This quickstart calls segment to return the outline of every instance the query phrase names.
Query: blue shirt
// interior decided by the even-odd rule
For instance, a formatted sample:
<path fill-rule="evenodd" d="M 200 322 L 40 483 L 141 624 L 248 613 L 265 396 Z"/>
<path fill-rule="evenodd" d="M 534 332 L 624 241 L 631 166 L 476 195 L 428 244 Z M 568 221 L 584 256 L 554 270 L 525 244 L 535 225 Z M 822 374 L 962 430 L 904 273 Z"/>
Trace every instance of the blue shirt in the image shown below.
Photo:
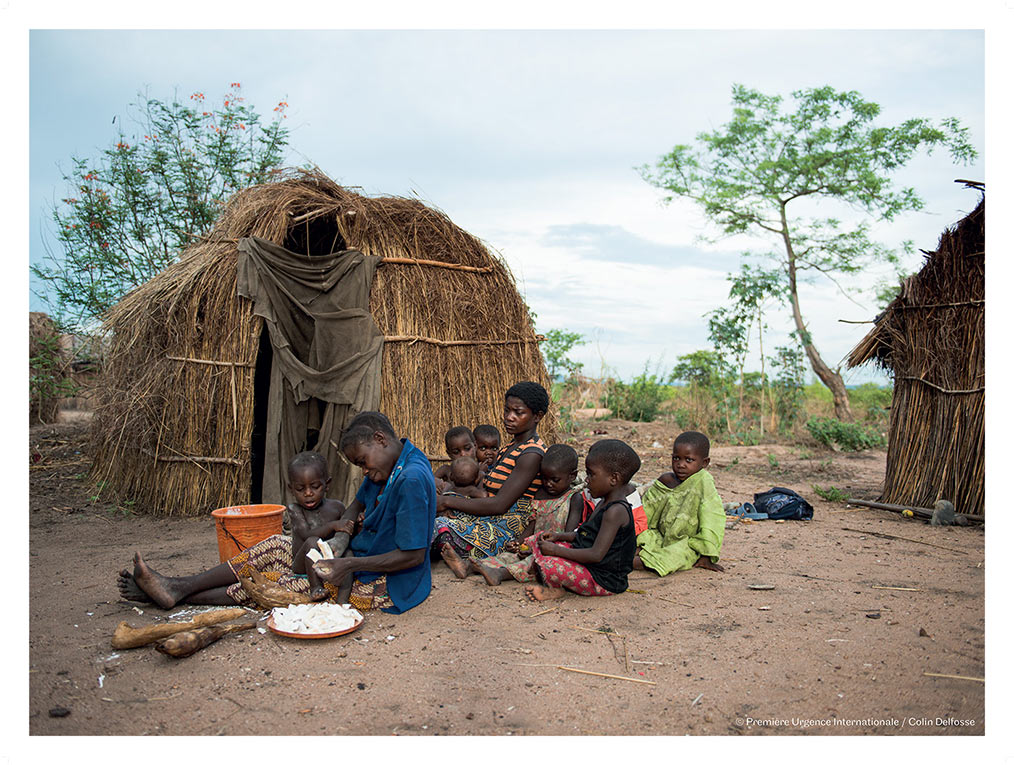
<path fill-rule="evenodd" d="M 432 541 L 436 512 L 435 482 L 428 458 L 407 439 L 402 439 L 402 452 L 385 484 L 379 484 L 365 477 L 355 497 L 365 508 L 362 530 L 351 540 L 349 547 L 355 557 L 373 556 L 394 551 L 428 550 Z M 393 608 L 383 610 L 394 613 L 402 613 L 425 600 L 431 589 L 430 561 L 427 553 L 421 563 L 410 568 L 387 574 L 387 593 L 394 604 Z M 356 578 L 365 583 L 381 577 L 381 573 L 364 571 L 356 573 Z"/>

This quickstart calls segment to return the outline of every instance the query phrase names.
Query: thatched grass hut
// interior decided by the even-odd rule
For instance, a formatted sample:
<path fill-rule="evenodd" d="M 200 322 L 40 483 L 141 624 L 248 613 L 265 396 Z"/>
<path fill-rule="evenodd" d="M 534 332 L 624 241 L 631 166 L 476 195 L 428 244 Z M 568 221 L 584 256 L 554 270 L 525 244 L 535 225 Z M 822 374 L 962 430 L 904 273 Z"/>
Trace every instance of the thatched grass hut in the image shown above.
<path fill-rule="evenodd" d="M 874 328 L 853 350 L 846 361 L 851 368 L 872 360 L 893 374 L 894 382 L 885 483 L 882 502 L 929 507 L 938 499 L 951 500 L 958 512 L 984 516 L 985 280 L 985 208 L 983 199 L 972 213 L 943 233 L 935 251 L 926 253 L 924 268 L 903 283 L 901 292 L 877 319 Z"/>
<path fill-rule="evenodd" d="M 362 475 L 337 452 L 338 433 L 358 409 L 379 409 L 389 415 L 395 427 L 435 460 L 445 459 L 443 435 L 451 425 L 500 424 L 504 390 L 519 379 L 549 383 L 529 313 L 505 264 L 476 238 L 453 224 L 444 214 L 413 199 L 362 196 L 336 184 L 318 172 L 291 172 L 279 181 L 243 190 L 228 202 L 210 235 L 189 247 L 173 265 L 129 294 L 109 312 L 105 327 L 112 335 L 93 426 L 94 477 L 149 512 L 170 515 L 201 515 L 216 507 L 253 502 L 286 502 L 276 478 L 290 455 L 277 455 L 272 465 L 268 400 L 277 394 L 279 349 L 269 331 L 274 325 L 256 312 L 253 300 L 238 296 L 238 267 L 243 264 L 242 243 L 254 236 L 284 248 L 295 267 L 308 270 L 334 252 L 375 263 L 363 332 L 348 336 L 353 340 L 378 329 L 379 369 L 370 367 L 380 384 L 359 389 L 359 405 L 309 398 L 282 430 L 296 433 L 294 446 L 321 451 L 333 469 L 330 496 L 349 498 Z M 554 439 L 556 418 L 550 411 L 539 432 Z"/>

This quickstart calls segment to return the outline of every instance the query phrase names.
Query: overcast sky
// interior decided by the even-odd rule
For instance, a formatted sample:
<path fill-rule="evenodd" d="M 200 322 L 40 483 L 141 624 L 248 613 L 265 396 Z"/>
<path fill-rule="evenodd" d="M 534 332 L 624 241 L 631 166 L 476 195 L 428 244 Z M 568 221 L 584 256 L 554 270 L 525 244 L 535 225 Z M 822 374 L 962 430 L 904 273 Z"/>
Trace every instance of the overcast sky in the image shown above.
<path fill-rule="evenodd" d="M 25 348 L 24 309 L 43 307 L 29 295 L 26 257 L 38 260 L 49 232 L 46 206 L 66 194 L 59 175 L 73 155 L 94 156 L 117 138 L 112 118 L 127 119 L 126 106 L 142 88 L 158 99 L 200 90 L 214 98 L 238 80 L 247 98 L 265 114 L 283 98 L 290 106 L 291 164 L 315 163 L 336 180 L 374 193 L 418 195 L 502 253 L 544 329 L 581 331 L 591 341 L 576 354 L 593 375 L 606 366 L 628 379 L 649 361 L 667 371 L 679 355 L 707 345 L 704 314 L 726 299 L 726 273 L 737 269 L 741 250 L 763 244 L 728 241 L 703 247 L 695 239 L 708 230 L 698 212 L 686 205 L 660 206 L 658 194 L 633 169 L 727 120 L 732 83 L 786 96 L 794 89 L 827 84 L 856 91 L 882 105 L 884 124 L 912 117 L 956 117 L 969 127 L 981 159 L 971 167 L 953 166 L 943 152 L 915 161 L 897 180 L 915 186 L 927 208 L 875 229 L 882 241 L 933 249 L 941 231 L 975 206 L 977 194 L 952 184 L 954 178 L 984 179 L 987 155 L 990 163 L 991 237 L 1004 231 L 1011 198 L 1004 184 L 1011 169 L 1009 111 L 1013 0 L 891 2 L 855 0 L 846 5 L 799 2 L 665 4 L 632 0 L 619 4 L 517 0 L 501 11 L 461 2 L 334 4 L 176 0 L 173 4 L 28 2 L 8 0 L 0 3 L 8 119 L 3 123 L 9 169 L 2 215 L 9 231 L 7 315 L 11 346 Z M 826 285 L 805 288 L 801 297 L 817 344 L 832 365 L 842 358 L 869 328 L 837 321 L 871 319 L 875 308 L 867 297 L 854 304 Z M 991 379 L 1004 380 L 1009 258 L 1000 245 L 988 259 L 992 299 L 989 305 Z M 911 753 L 911 741 L 843 741 L 832 750 L 814 739 L 811 754 L 829 762 L 853 761 L 855 751 Z M 990 395 L 989 476 L 1002 476 L 1009 395 Z M 6 439 L 4 457 L 21 488 L 14 507 L 27 508 L 23 441 Z M 23 657 L 28 635 L 27 621 L 6 636 L 8 656 Z M 374 30 L 201 32 L 185 28 L 232 29 L 245 26 Z M 987 546 L 999 554 L 1010 513 L 997 512 Z M 1002 686 L 992 680 L 987 690 L 997 729 L 1004 718 Z M 784 341 L 789 319 L 772 316 L 766 347 Z M 997 554 L 989 570 L 995 582 L 1008 581 L 1010 555 Z M 630 755 L 629 744 L 620 739 L 593 743 L 616 758 Z M 178 757 L 177 747 L 145 748 L 142 757 L 153 762 Z M 396 26 L 406 30 L 518 28 L 601 31 L 389 31 Z M 989 672 L 1009 677 L 1011 659 L 997 651 Z M 1002 509 L 1001 480 L 990 479 L 986 503 Z M 23 377 L 21 394 L 8 394 L 11 412 L 25 418 Z M 26 699 L 28 676 L 22 665 L 9 675 Z M 985 85 L 989 85 L 990 152 L 985 151 Z M 1002 621 L 991 619 L 989 641 L 1002 640 Z M 982 756 L 986 742 L 978 737 L 965 748 Z M 11 612 L 27 613 L 27 588 L 18 588 L 22 603 Z M 871 378 L 871 369 L 848 374 L 852 383 Z M 919 755 L 946 753 L 932 741 Z M 15 514 L 27 542 L 27 513 Z M 752 31 L 684 31 L 729 27 Z M 16 545 L 27 565 L 28 544 Z M 876 273 L 851 282 L 870 285 Z"/>
<path fill-rule="evenodd" d="M 927 208 L 875 229 L 888 245 L 908 239 L 931 250 L 943 229 L 974 207 L 979 194 L 954 185 L 954 177 L 984 178 L 984 35 L 982 31 L 231 31 L 31 31 L 30 36 L 30 254 L 35 262 L 54 241 L 46 208 L 67 193 L 60 174 L 74 156 L 94 157 L 118 137 L 114 116 L 130 137 L 134 130 L 127 107 L 141 89 L 160 100 L 199 91 L 216 101 L 238 80 L 247 99 L 266 115 L 280 99 L 289 102 L 290 164 L 314 163 L 339 183 L 363 187 L 368 194 L 417 195 L 503 254 L 543 331 L 556 328 L 582 333 L 589 342 L 574 353 L 590 374 L 612 371 L 627 380 L 647 365 L 667 373 L 679 355 L 708 346 L 705 313 L 722 304 L 744 248 L 764 249 L 762 240 L 725 240 L 706 246 L 697 240 L 710 229 L 689 202 L 662 207 L 659 194 L 634 169 L 730 118 L 730 91 L 734 82 L 787 98 L 794 89 L 825 85 L 856 90 L 883 106 L 882 124 L 893 124 L 910 117 L 958 117 L 970 130 L 981 159 L 972 166 L 954 166 L 945 150 L 920 158 L 897 177 L 925 198 Z M 848 300 L 826 281 L 803 289 L 801 301 L 818 346 L 832 365 L 841 360 L 870 326 L 838 322 L 870 320 L 876 311 L 870 293 Z M 770 315 L 766 349 L 786 340 L 790 317 L 786 312 Z M 852 283 L 871 286 L 884 272 L 875 268 Z M 869 378 L 873 369 L 848 375 L 853 382 Z M 34 295 L 32 309 L 45 309 Z"/>

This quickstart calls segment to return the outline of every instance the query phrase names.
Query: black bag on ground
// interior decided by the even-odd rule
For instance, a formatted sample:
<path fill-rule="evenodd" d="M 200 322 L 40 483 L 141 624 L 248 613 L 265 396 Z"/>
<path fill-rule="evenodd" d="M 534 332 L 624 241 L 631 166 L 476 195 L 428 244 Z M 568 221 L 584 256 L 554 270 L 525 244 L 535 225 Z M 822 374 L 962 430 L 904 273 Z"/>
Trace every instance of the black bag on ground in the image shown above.
<path fill-rule="evenodd" d="M 807 520 L 813 518 L 813 507 L 801 496 L 791 489 L 780 487 L 774 487 L 769 491 L 755 494 L 753 503 L 758 513 L 768 513 L 768 520 Z"/>

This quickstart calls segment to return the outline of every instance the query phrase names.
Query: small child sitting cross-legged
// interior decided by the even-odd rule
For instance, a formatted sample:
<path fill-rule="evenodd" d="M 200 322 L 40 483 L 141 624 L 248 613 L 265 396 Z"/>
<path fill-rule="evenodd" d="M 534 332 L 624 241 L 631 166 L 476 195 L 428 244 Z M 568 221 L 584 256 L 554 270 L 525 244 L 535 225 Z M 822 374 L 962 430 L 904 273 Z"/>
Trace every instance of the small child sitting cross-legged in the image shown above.
<path fill-rule="evenodd" d="M 573 448 L 564 444 L 556 444 L 549 447 L 543 457 L 540 472 L 542 484 L 531 501 L 533 518 L 517 538 L 505 544 L 504 551 L 495 556 L 468 563 L 482 575 L 488 585 L 496 586 L 509 576 L 520 582 L 533 581 L 531 549 L 525 540 L 542 532 L 573 531 L 580 523 L 582 511 L 581 484 L 573 485 L 577 476 L 578 456 Z"/>
<path fill-rule="evenodd" d="M 480 465 L 473 456 L 461 456 L 451 461 L 448 477 L 449 482 L 442 493 L 472 498 L 479 498 L 487 496 L 485 491 L 477 485 L 480 474 Z"/>
<path fill-rule="evenodd" d="M 354 533 L 354 523 L 350 520 L 341 522 L 340 517 L 346 508 L 341 502 L 324 496 L 330 481 L 326 460 L 321 454 L 314 452 L 300 452 L 288 464 L 288 487 L 297 501 L 288 508 L 292 526 L 292 570 L 294 574 L 306 576 L 309 586 L 309 597 L 315 601 L 337 596 L 337 590 L 333 586 L 321 584 L 306 556 L 309 551 L 318 549 L 318 540 L 331 538 L 337 532 Z"/>
<path fill-rule="evenodd" d="M 459 457 L 469 457 L 476 458 L 476 443 L 471 430 L 464 426 L 456 426 L 448 430 L 445 435 L 445 446 L 446 452 L 451 462 L 441 466 L 434 473 L 437 494 L 441 493 L 451 487 L 450 481 L 451 463 Z"/>
<path fill-rule="evenodd" d="M 673 572 L 698 567 L 719 571 L 725 571 L 718 563 L 725 530 L 725 512 L 713 479 L 707 468 L 710 463 L 710 442 L 705 434 L 688 430 L 675 439 L 672 456 L 672 471 L 661 475 L 643 494 L 643 505 L 649 527 L 637 536 L 638 555 L 634 559 L 634 568 L 647 568 L 663 576 Z"/>
<path fill-rule="evenodd" d="M 592 498 L 602 498 L 591 517 L 572 532 L 544 532 L 529 538 L 528 543 L 532 547 L 533 571 L 541 584 L 525 586 L 528 599 L 540 601 L 562 597 L 566 589 L 581 595 L 602 596 L 626 592 L 635 550 L 634 520 L 631 505 L 626 499 L 633 489 L 629 482 L 641 466 L 640 459 L 631 447 L 619 439 L 607 439 L 593 443 L 586 458 L 586 483 Z"/>

